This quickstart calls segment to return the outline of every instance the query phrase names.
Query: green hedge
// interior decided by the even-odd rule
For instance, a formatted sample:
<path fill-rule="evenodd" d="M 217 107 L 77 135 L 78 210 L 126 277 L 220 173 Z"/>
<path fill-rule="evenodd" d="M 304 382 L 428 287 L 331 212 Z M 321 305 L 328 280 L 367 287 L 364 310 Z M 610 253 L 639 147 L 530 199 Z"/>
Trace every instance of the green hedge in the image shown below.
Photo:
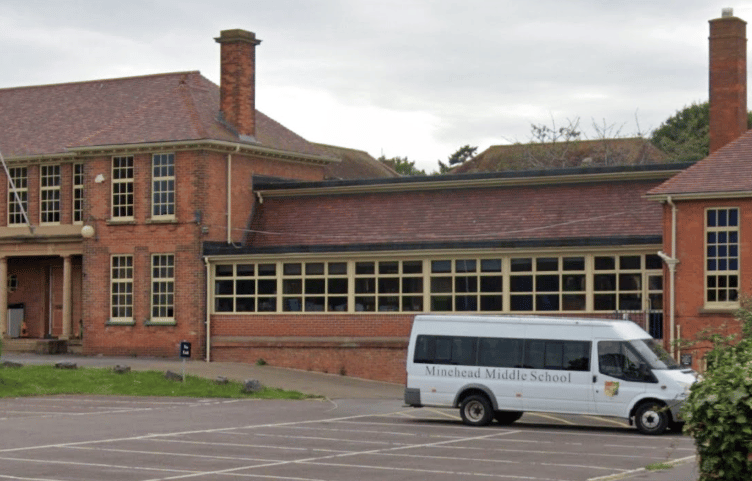
<path fill-rule="evenodd" d="M 700 461 L 700 481 L 739 480 L 750 479 L 752 471 L 752 311 L 750 301 L 745 301 L 737 316 L 742 328 L 742 336 L 708 336 L 714 346 L 707 354 L 708 369 L 701 381 L 694 385 L 682 411 L 686 420 L 684 432 L 693 436 Z"/>

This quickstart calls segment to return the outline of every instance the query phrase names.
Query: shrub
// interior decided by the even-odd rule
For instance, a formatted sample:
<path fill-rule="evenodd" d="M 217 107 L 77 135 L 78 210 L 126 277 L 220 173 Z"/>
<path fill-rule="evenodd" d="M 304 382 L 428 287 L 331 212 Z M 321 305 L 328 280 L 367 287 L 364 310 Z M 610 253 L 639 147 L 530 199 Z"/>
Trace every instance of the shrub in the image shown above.
<path fill-rule="evenodd" d="M 731 337 L 718 335 L 709 337 L 714 346 L 706 355 L 708 369 L 701 381 L 693 385 L 683 410 L 686 423 L 684 432 L 693 436 L 700 459 L 700 481 L 736 480 L 747 479 L 752 470 L 752 304 L 748 299 L 737 314 L 737 318 L 741 323 L 741 336 Z"/>

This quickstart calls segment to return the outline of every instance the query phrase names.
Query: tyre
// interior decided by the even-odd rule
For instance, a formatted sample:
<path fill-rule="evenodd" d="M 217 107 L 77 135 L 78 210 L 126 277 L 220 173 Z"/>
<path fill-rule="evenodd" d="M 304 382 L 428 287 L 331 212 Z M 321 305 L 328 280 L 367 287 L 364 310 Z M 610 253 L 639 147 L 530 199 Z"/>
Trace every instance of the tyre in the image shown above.
<path fill-rule="evenodd" d="M 521 418 L 523 413 L 518 411 L 497 411 L 494 413 L 494 417 L 499 424 L 504 425 L 509 425 L 513 423 Z"/>
<path fill-rule="evenodd" d="M 657 403 L 646 403 L 639 406 L 635 413 L 635 423 L 637 428 L 641 433 L 651 435 L 657 435 L 661 434 L 667 429 L 670 420 L 670 416 L 666 407 Z"/>
<path fill-rule="evenodd" d="M 490 402 L 486 396 L 482 395 L 471 395 L 464 399 L 460 406 L 460 412 L 463 423 L 472 426 L 485 426 L 489 424 L 493 417 L 493 410 Z"/>

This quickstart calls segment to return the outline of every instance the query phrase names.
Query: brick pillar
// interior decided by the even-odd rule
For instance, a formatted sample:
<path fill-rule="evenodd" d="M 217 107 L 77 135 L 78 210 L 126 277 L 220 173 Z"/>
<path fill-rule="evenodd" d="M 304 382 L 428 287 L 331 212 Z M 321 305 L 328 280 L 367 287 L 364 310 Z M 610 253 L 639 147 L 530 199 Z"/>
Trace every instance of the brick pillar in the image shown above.
<path fill-rule="evenodd" d="M 236 129 L 241 138 L 255 139 L 255 48 L 261 41 L 256 38 L 254 33 L 243 30 L 222 30 L 219 37 L 215 39 L 221 46 L 220 110 L 225 120 Z"/>
<path fill-rule="evenodd" d="M 746 43 L 746 22 L 734 16 L 732 9 L 724 9 L 722 18 L 710 20 L 709 55 L 710 144 L 710 154 L 742 135 L 747 129 Z"/>

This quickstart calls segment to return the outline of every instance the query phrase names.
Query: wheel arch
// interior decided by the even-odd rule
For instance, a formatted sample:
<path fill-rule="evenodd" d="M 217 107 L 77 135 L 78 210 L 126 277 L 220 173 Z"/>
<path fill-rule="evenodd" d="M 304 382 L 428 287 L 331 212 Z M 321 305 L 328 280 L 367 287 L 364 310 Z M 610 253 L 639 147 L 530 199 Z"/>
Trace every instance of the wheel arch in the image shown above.
<path fill-rule="evenodd" d="M 453 403 L 453 407 L 459 408 L 464 399 L 474 394 L 482 394 L 488 398 L 494 411 L 498 410 L 498 404 L 495 396 L 487 386 L 480 384 L 468 384 L 459 389 Z"/>
<path fill-rule="evenodd" d="M 670 409 L 667 401 L 654 397 L 647 396 L 647 397 L 640 398 L 634 401 L 629 410 L 628 419 L 633 418 L 641 405 L 648 403 L 655 403 L 665 407 L 667 411 L 669 416 L 669 420 L 673 420 L 673 416 Z"/>

